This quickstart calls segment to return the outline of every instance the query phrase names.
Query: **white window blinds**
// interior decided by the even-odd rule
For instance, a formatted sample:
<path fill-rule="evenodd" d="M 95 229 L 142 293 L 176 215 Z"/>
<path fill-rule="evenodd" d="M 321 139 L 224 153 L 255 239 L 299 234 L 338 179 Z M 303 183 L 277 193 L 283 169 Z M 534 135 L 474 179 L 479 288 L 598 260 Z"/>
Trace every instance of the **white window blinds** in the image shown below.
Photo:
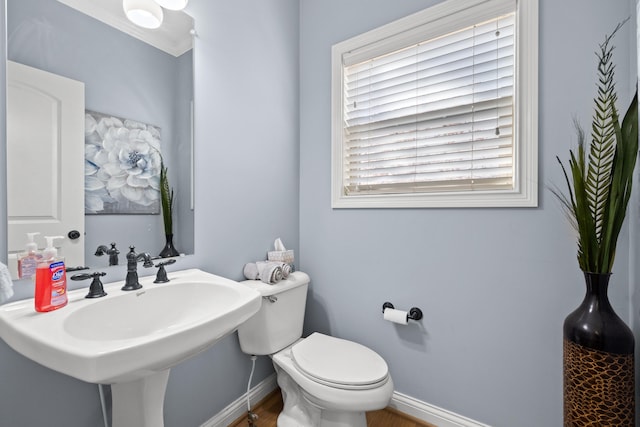
<path fill-rule="evenodd" d="M 515 14 L 511 13 L 484 22 L 343 68 L 343 190 L 345 195 L 415 193 L 512 189 L 514 185 L 514 114 Z"/>

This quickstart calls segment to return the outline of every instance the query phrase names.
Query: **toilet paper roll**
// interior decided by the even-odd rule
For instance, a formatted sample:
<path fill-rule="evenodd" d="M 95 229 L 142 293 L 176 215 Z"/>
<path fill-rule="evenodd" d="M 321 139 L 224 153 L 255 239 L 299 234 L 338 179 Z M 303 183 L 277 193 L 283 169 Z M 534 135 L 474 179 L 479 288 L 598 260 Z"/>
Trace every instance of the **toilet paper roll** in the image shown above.
<path fill-rule="evenodd" d="M 383 314 L 384 320 L 390 321 L 398 324 L 407 325 L 408 323 L 408 314 L 406 311 L 388 308 L 386 308 Z"/>

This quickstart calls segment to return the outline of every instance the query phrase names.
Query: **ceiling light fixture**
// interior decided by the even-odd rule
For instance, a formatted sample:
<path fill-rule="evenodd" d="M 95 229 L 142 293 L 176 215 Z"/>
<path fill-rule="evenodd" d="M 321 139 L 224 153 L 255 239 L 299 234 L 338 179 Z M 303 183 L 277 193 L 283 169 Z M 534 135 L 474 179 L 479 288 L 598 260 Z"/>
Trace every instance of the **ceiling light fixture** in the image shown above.
<path fill-rule="evenodd" d="M 163 9 L 153 0 L 123 0 L 123 9 L 128 19 L 135 24 L 143 28 L 152 29 L 158 28 L 162 24 L 163 18 Z"/>
<path fill-rule="evenodd" d="M 155 0 L 156 3 L 164 8 L 175 11 L 184 9 L 186 6 L 188 2 L 188 0 Z"/>

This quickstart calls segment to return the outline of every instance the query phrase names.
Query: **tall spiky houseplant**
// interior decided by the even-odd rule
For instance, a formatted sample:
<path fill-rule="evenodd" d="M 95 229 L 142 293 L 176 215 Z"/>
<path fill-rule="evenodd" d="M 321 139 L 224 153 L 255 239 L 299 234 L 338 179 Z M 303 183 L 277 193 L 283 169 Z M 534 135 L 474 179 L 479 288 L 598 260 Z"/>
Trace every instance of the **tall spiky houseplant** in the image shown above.
<path fill-rule="evenodd" d="M 163 218 L 166 243 L 159 256 L 164 257 L 178 256 L 179 253 L 173 245 L 173 214 L 174 192 L 173 188 L 169 186 L 168 173 L 167 175 L 168 170 L 162 159 L 160 174 L 160 188 L 161 202 Z"/>
<path fill-rule="evenodd" d="M 637 91 L 621 123 L 616 105 L 617 98 L 615 87 L 612 38 L 624 23 L 620 23 L 604 40 L 596 53 L 598 58 L 598 82 L 589 144 L 582 128 L 576 123 L 578 142 L 577 152 L 571 150 L 568 171 L 559 159 L 569 193 L 552 190 L 558 197 L 577 233 L 578 247 L 577 258 L 586 280 L 586 294 L 582 304 L 565 319 L 563 331 L 564 426 L 597 425 L 635 426 L 634 337 L 627 325 L 617 316 L 608 300 L 607 291 L 615 257 L 617 241 L 622 228 L 631 194 L 633 176 L 638 150 L 638 120 Z"/>
<path fill-rule="evenodd" d="M 581 269 L 586 272 L 599 273 L 611 273 L 615 257 L 616 243 L 625 218 L 627 207 L 631 194 L 632 183 L 638 148 L 638 121 L 637 92 L 620 126 L 616 105 L 617 97 L 615 90 L 614 72 L 615 67 L 611 61 L 613 50 L 611 41 L 621 24 L 603 42 L 598 53 L 598 92 L 595 100 L 595 110 L 592 123 L 591 142 L 588 148 L 588 162 L 585 145 L 585 133 L 576 121 L 578 148 L 576 153 L 570 149 L 569 174 L 559 158 L 568 189 L 568 196 L 554 189 L 578 234 L 578 261 Z"/>

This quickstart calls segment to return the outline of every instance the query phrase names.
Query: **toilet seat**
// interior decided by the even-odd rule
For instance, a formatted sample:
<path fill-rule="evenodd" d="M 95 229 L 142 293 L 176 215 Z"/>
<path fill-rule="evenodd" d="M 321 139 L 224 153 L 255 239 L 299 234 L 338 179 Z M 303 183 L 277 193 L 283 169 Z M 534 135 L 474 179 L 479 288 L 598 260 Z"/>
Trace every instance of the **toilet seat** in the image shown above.
<path fill-rule="evenodd" d="M 294 364 L 301 373 L 316 382 L 332 387 L 348 390 L 357 390 L 372 389 L 380 386 L 380 383 L 386 381 L 389 374 L 387 365 L 383 358 L 372 350 L 360 344 L 350 341 L 329 336 L 315 332 L 305 339 L 300 341 L 291 347 L 291 357 Z"/>

